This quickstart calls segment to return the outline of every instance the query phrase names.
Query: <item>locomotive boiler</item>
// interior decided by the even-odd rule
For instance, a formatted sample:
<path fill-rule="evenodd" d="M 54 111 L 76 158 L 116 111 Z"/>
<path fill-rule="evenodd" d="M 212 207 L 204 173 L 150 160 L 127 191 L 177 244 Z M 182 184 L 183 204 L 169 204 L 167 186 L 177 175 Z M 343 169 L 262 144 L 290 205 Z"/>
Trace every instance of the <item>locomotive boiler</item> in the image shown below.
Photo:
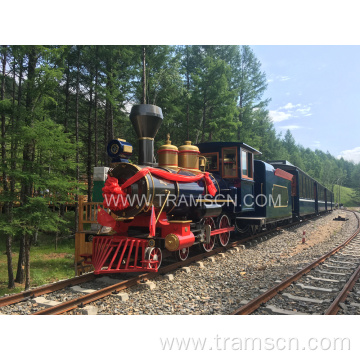
<path fill-rule="evenodd" d="M 116 158 L 113 162 L 114 168 L 109 172 L 109 176 L 114 178 L 123 185 L 124 191 L 123 197 L 117 199 L 120 203 L 126 200 L 127 206 L 113 206 L 106 204 L 119 217 L 127 219 L 146 213 L 154 206 L 156 212 L 161 210 L 168 215 L 179 220 L 193 219 L 198 220 L 207 217 L 219 216 L 221 209 L 221 205 L 207 205 L 203 197 L 209 193 L 206 181 L 210 182 L 215 192 L 219 192 L 219 187 L 213 175 L 208 173 L 205 178 L 199 168 L 199 148 L 188 143 L 185 150 L 180 150 L 180 164 L 185 166 L 178 167 L 178 148 L 172 145 L 168 135 L 167 143 L 158 150 L 159 162 L 155 164 L 154 155 L 154 140 L 163 119 L 161 109 L 153 105 L 136 105 L 131 109 L 130 118 L 138 135 L 139 147 L 139 159 L 137 165 L 129 162 L 128 158 L 119 158 L 116 151 L 114 155 L 111 151 L 113 144 L 109 143 L 108 152 Z M 131 179 L 137 179 L 125 188 L 124 184 Z M 148 171 L 141 176 L 144 169 Z"/>

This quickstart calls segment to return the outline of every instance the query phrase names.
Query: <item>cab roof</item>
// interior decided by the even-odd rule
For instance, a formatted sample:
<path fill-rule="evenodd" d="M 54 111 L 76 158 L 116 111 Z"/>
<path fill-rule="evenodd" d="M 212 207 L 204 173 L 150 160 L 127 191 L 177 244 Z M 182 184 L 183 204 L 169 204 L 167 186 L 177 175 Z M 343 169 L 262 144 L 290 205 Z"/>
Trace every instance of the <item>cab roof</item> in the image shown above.
<path fill-rule="evenodd" d="M 200 152 L 207 153 L 220 151 L 222 148 L 227 147 L 240 147 L 245 149 L 251 152 L 255 155 L 261 155 L 262 153 L 254 148 L 242 142 L 208 142 L 204 143 L 200 143 L 195 145 L 199 148 Z"/>

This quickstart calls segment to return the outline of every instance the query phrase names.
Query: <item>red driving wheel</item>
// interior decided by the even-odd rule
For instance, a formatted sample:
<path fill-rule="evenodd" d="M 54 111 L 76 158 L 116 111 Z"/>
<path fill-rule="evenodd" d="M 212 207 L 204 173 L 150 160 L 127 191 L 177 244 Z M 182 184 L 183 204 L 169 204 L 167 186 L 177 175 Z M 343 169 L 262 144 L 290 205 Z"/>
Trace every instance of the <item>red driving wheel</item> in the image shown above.
<path fill-rule="evenodd" d="M 215 245 L 216 235 L 212 235 L 214 236 L 210 236 L 210 241 L 209 243 L 205 243 L 205 242 L 200 243 L 200 248 L 202 251 L 209 252 L 213 249 Z M 210 225 L 212 231 L 216 229 L 215 221 L 210 217 L 203 219 L 202 222 L 203 225 Z"/>
<path fill-rule="evenodd" d="M 218 221 L 218 229 L 230 227 L 231 226 L 230 221 L 227 215 L 222 215 Z M 219 237 L 219 244 L 224 247 L 229 243 L 230 237 L 230 232 L 226 232 L 218 235 Z"/>
<path fill-rule="evenodd" d="M 189 247 L 186 247 L 180 250 L 175 251 L 175 258 L 179 261 L 184 261 L 188 258 L 189 254 Z"/>

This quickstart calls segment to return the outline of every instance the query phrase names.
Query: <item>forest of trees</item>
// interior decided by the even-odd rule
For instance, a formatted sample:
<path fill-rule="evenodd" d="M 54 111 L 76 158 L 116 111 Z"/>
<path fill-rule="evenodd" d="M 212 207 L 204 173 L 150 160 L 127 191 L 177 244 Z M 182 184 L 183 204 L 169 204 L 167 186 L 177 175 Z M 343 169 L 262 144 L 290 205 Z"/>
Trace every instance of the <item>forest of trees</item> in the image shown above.
<path fill-rule="evenodd" d="M 163 144 L 167 133 L 171 133 L 172 143 L 179 146 L 186 140 L 196 142 L 213 141 L 242 141 L 262 152 L 261 160 L 287 159 L 331 189 L 340 178 L 343 186 L 359 189 L 360 166 L 317 150 L 313 151 L 296 143 L 290 131 L 283 134 L 276 133 L 267 108 L 271 99 L 264 98 L 267 82 L 266 75 L 261 69 L 261 64 L 249 46 L 53 46 L 4 46 L 0 47 L 0 117 L 1 125 L 0 202 L 2 210 L 0 217 L 0 237 L 6 244 L 10 288 L 14 286 L 14 281 L 30 286 L 30 248 L 33 240 L 39 231 L 52 232 L 57 235 L 69 230 L 69 215 L 64 211 L 66 201 L 77 201 L 79 193 L 91 195 L 93 166 L 109 166 L 109 159 L 106 153 L 106 144 L 115 137 L 124 138 L 137 148 L 136 136 L 127 117 L 132 104 L 143 103 L 155 104 L 163 108 L 164 120 L 156 139 L 155 148 Z M 15 278 L 10 250 L 14 241 L 20 243 L 19 260 Z M 58 212 L 48 207 L 48 194 L 58 205 Z M 75 230 L 77 226 L 77 213 L 75 213 Z M 131 160 L 136 162 L 136 154 Z M 74 200 L 69 194 L 75 194 Z"/>

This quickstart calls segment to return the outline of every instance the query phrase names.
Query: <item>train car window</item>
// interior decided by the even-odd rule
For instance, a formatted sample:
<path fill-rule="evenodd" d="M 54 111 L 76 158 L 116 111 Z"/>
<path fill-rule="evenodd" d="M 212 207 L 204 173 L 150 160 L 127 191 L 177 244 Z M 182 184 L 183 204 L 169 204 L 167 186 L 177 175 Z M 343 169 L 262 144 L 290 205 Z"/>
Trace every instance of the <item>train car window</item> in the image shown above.
<path fill-rule="evenodd" d="M 241 171 L 242 175 L 248 176 L 247 175 L 247 155 L 245 151 L 241 151 Z"/>
<path fill-rule="evenodd" d="M 237 168 L 238 170 L 237 149 L 236 147 L 232 148 L 224 148 L 222 149 L 222 153 L 223 167 L 222 174 L 224 178 L 236 178 L 238 177 Z"/>
<path fill-rule="evenodd" d="M 283 186 L 275 185 L 273 185 L 272 194 L 273 201 L 273 205 L 275 208 L 280 207 L 287 207 L 288 205 L 288 188 Z"/>
<path fill-rule="evenodd" d="M 313 199 L 314 199 L 314 185 L 312 180 L 310 178 L 309 190 L 310 194 L 310 198 Z"/>
<path fill-rule="evenodd" d="M 300 185 L 300 197 L 303 198 L 305 197 L 304 190 L 305 186 L 304 181 L 304 175 L 301 173 L 299 173 Z"/>
<path fill-rule="evenodd" d="M 314 200 L 315 199 L 316 187 L 315 189 L 315 184 L 312 180 L 311 184 L 312 192 L 312 199 Z"/>
<path fill-rule="evenodd" d="M 253 154 L 249 152 L 247 154 L 248 170 L 248 176 L 249 178 L 253 178 Z"/>
<path fill-rule="evenodd" d="M 253 179 L 253 154 L 249 152 L 242 149 L 241 150 L 241 174 L 243 178 Z"/>
<path fill-rule="evenodd" d="M 203 155 L 206 159 L 206 171 L 219 171 L 219 154 L 217 153 L 207 153 L 205 154 L 201 154 L 202 157 Z"/>
<path fill-rule="evenodd" d="M 291 196 L 295 196 L 297 195 L 297 191 L 296 184 L 297 186 L 296 180 L 296 176 L 293 176 L 292 183 L 291 187 L 292 186 Z"/>

